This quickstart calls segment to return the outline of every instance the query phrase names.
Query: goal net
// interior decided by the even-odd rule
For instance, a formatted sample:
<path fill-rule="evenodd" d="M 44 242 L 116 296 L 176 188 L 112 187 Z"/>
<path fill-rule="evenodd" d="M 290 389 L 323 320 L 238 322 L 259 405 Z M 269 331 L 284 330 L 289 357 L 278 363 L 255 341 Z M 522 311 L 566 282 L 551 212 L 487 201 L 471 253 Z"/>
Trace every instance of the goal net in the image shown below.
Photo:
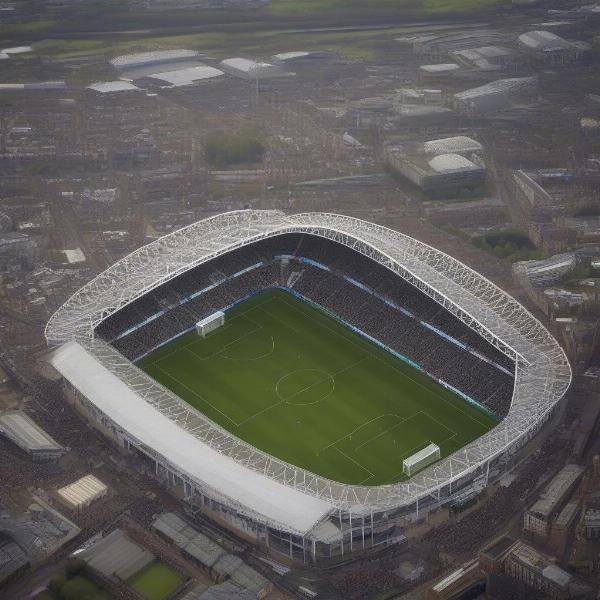
<path fill-rule="evenodd" d="M 200 336 L 204 337 L 221 326 L 225 323 L 225 312 L 219 311 L 203 319 L 196 324 L 196 331 Z"/>
<path fill-rule="evenodd" d="M 431 443 L 418 452 L 403 460 L 403 471 L 408 477 L 432 463 L 440 459 L 440 450 L 439 446 L 433 443 Z"/>

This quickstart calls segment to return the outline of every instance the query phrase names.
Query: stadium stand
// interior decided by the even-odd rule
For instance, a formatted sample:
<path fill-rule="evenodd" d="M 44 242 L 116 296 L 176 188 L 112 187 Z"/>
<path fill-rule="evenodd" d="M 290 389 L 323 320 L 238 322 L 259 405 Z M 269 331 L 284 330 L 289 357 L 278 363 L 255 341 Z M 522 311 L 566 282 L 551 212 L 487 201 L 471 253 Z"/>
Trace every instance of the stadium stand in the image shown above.
<path fill-rule="evenodd" d="M 193 328 L 198 321 L 259 291 L 275 287 L 287 288 L 316 304 L 419 365 L 432 376 L 445 382 L 502 418 L 508 413 L 512 397 L 514 365 L 511 360 L 425 294 L 375 261 L 331 240 L 310 235 L 286 234 L 264 240 L 227 254 L 190 270 L 162 285 L 113 314 L 97 327 L 96 334 L 134 361 L 180 334 Z"/>

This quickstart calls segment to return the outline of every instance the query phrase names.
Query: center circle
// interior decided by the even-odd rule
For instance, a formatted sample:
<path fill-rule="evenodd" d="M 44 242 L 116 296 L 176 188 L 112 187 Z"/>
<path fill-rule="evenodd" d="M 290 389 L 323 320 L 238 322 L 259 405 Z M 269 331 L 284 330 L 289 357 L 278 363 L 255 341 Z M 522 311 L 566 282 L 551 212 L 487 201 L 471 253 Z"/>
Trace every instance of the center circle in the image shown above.
<path fill-rule="evenodd" d="M 334 377 L 325 371 L 318 369 L 300 369 L 282 376 L 276 383 L 275 390 L 278 397 L 284 402 L 291 405 L 300 406 L 305 406 L 315 404 L 324 400 L 332 394 L 335 388 L 335 381 Z"/>

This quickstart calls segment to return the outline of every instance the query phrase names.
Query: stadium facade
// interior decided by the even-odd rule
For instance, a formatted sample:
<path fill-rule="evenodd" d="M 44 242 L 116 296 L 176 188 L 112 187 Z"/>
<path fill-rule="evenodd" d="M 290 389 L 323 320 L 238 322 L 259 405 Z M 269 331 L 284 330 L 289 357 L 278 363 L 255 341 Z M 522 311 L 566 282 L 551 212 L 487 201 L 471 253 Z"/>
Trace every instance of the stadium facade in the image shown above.
<path fill-rule="evenodd" d="M 187 501 L 195 508 L 275 554 L 303 561 L 318 561 L 347 556 L 398 540 L 398 526 L 408 526 L 432 509 L 485 486 L 509 467 L 519 449 L 539 431 L 567 390 L 571 380 L 571 370 L 563 350 L 543 325 L 515 300 L 478 273 L 444 253 L 403 234 L 369 222 L 336 214 L 312 213 L 288 215 L 278 211 L 245 211 L 226 213 L 203 220 L 161 238 L 128 255 L 81 288 L 53 315 L 46 328 L 47 343 L 54 350 L 51 361 L 63 378 L 67 397 L 101 430 L 125 450 L 146 458 L 160 480 L 180 486 Z M 262 452 L 220 427 L 138 369 L 126 355 L 97 334 L 103 325 L 136 305 L 142 312 L 144 298 L 177 278 L 234 253 L 289 235 L 307 236 L 336 244 L 422 293 L 425 301 L 434 303 L 510 363 L 514 382 L 503 418 L 491 431 L 401 483 L 380 486 L 348 485 L 329 480 Z"/>

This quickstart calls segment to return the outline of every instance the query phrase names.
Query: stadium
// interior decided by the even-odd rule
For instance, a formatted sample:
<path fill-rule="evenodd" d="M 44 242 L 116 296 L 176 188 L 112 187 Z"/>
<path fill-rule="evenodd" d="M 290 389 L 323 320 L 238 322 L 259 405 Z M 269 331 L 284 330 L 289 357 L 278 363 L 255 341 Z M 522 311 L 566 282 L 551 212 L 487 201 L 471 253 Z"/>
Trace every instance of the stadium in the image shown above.
<path fill-rule="evenodd" d="M 208 218 L 158 239 L 117 262 L 74 294 L 51 318 L 45 330 L 53 365 L 62 377 L 67 397 L 96 427 L 137 458 L 165 484 L 176 487 L 192 510 L 201 512 L 274 555 L 308 563 L 344 558 L 398 541 L 403 528 L 420 521 L 429 511 L 481 490 L 513 465 L 517 451 L 541 429 L 572 381 L 570 366 L 557 341 L 524 307 L 484 277 L 444 253 L 403 234 L 363 220 L 334 214 L 244 210 Z"/>

